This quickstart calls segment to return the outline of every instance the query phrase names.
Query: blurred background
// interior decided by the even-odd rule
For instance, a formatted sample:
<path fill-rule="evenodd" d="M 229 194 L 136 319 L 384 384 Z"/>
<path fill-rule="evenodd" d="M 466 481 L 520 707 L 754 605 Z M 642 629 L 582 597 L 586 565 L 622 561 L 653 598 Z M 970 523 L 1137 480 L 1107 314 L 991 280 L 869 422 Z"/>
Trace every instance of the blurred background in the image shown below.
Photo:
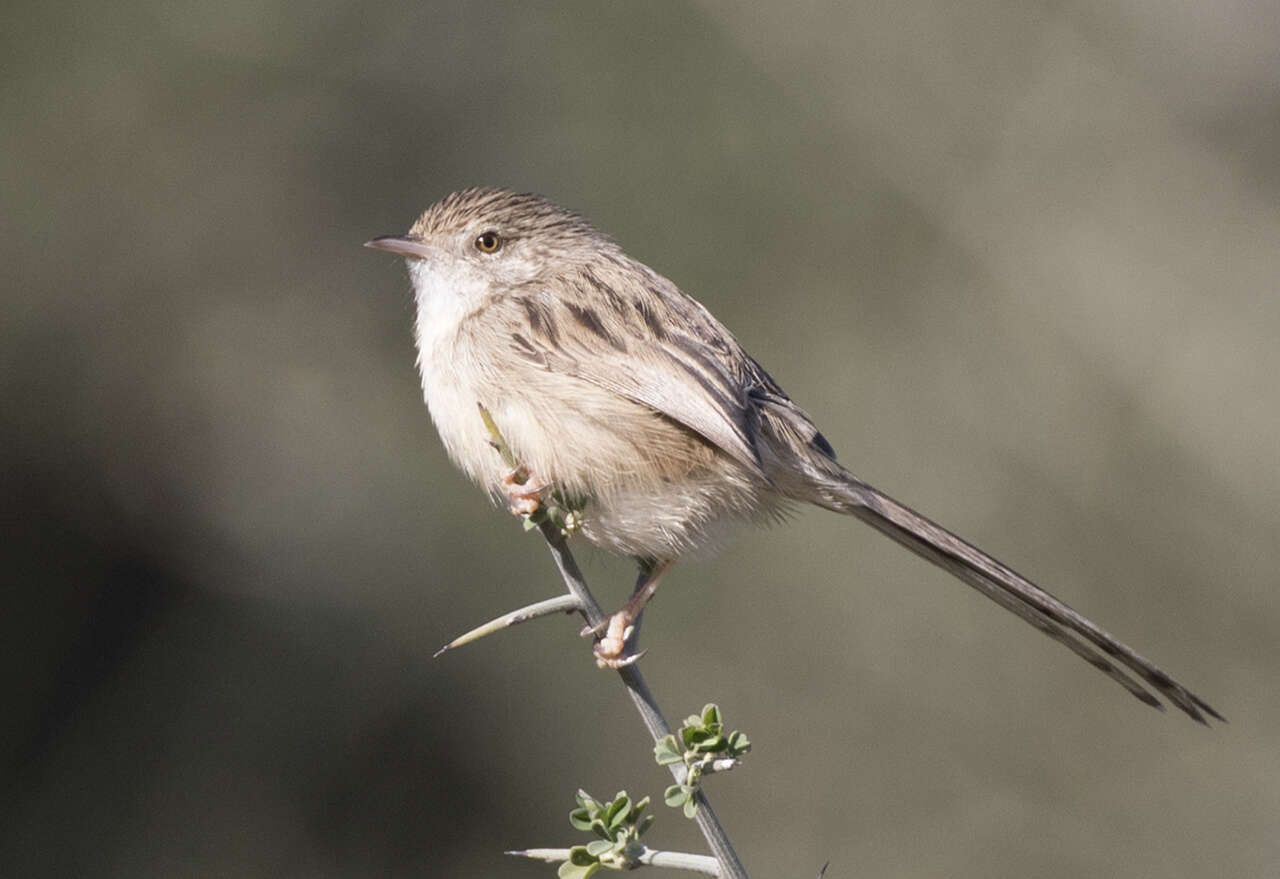
<path fill-rule="evenodd" d="M 1262 876 L 1280 872 L 1280 466 L 1280 70 L 1273 3 L 1127 0 L 752 4 L 171 2 L 18 3 L 5 9 L 0 115 L 0 396 L 5 576 L 0 862 L 10 876 L 541 876 L 555 869 L 504 858 L 504 849 L 577 842 L 566 819 L 575 789 L 659 795 L 668 781 L 615 678 L 595 670 L 570 618 L 542 620 L 432 661 L 435 648 L 480 621 L 561 590 L 545 548 L 450 468 L 420 400 L 410 333 L 412 306 L 403 264 L 360 243 L 406 229 L 423 207 L 457 187 L 490 183 L 540 192 L 582 213 L 714 310 L 816 420 L 855 472 L 998 554 L 1160 663 L 1232 720 L 1214 730 L 1145 708 L 1072 655 L 943 574 L 855 523 L 813 510 L 674 571 L 647 616 L 645 673 L 673 721 L 713 700 L 756 744 L 747 769 L 715 780 L 710 792 L 752 875 L 897 877 Z M 630 588 L 630 566 L 578 549 L 602 602 L 617 605 Z M 702 850 L 690 823 L 659 805 L 654 845 Z"/>

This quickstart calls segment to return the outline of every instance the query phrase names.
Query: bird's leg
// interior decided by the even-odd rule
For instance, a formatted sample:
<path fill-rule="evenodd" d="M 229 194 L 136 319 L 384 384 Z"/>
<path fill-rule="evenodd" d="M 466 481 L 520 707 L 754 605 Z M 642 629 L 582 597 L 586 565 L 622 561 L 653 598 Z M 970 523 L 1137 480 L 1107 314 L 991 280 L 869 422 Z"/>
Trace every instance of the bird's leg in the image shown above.
<path fill-rule="evenodd" d="M 663 576 L 673 563 L 673 559 L 656 562 L 643 561 L 633 596 L 594 633 L 600 636 L 593 648 L 597 664 L 601 668 L 620 668 L 635 663 L 644 654 L 629 652 L 645 606 L 655 593 Z"/>
<path fill-rule="evenodd" d="M 541 494 L 549 485 L 534 478 L 527 467 L 523 465 L 517 465 L 504 473 L 501 481 L 510 512 L 516 516 L 527 516 L 536 512 L 541 507 Z"/>

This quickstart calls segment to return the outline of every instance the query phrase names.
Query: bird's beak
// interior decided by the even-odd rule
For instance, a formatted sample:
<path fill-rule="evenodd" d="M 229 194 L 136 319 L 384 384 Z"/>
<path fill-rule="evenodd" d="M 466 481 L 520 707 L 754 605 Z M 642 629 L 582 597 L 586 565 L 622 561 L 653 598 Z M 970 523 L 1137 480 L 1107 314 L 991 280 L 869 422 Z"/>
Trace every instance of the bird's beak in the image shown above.
<path fill-rule="evenodd" d="M 384 235 L 365 242 L 364 246 L 397 254 L 407 258 L 420 259 L 426 259 L 430 257 L 430 251 L 426 243 L 418 239 L 404 236 L 392 235 Z"/>

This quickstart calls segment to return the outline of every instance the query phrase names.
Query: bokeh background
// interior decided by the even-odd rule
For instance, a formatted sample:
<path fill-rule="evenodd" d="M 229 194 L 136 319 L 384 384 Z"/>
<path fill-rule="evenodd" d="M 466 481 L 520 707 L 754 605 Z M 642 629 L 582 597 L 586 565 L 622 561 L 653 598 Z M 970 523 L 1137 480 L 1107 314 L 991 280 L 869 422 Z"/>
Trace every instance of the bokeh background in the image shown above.
<path fill-rule="evenodd" d="M 710 306 L 815 417 L 853 470 L 1011 562 L 1160 662 L 1232 719 L 1214 731 L 1143 707 L 1060 647 L 862 526 L 816 511 L 732 543 L 718 559 L 677 567 L 647 618 L 645 672 L 673 720 L 714 699 L 757 745 L 746 770 L 713 781 L 712 796 L 753 875 L 896 877 L 1273 876 L 1280 872 L 1280 296 L 1280 72 L 1274 3 L 1127 0 L 744 4 L 150 2 L 46 4 L 6 4 L 0 123 L 0 394 L 5 572 L 0 873 L 22 877 L 551 875 L 553 869 L 503 857 L 504 849 L 575 842 L 566 819 L 575 789 L 659 794 L 667 780 L 614 677 L 595 671 L 570 619 L 543 620 L 433 661 L 432 651 L 466 627 L 560 589 L 546 550 L 449 467 L 421 402 L 410 335 L 411 299 L 401 263 L 359 246 L 372 235 L 402 231 L 429 202 L 463 185 L 494 184 L 542 192 L 581 212 Z M 620 602 L 632 573 L 584 547 L 579 552 L 603 600 Z M 665 847 L 701 850 L 695 830 L 668 811 L 650 838 Z"/>

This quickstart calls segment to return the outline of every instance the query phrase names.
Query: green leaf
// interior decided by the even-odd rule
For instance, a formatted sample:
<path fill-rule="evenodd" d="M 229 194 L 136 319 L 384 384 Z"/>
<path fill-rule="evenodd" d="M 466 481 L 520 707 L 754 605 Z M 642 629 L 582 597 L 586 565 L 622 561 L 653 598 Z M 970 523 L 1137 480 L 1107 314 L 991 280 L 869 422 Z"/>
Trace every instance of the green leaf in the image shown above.
<path fill-rule="evenodd" d="M 751 744 L 747 736 L 743 733 L 739 731 L 734 731 L 730 736 L 728 741 L 729 749 L 732 755 L 736 756 L 747 753 L 751 748 Z"/>
<path fill-rule="evenodd" d="M 633 805 L 629 819 L 630 821 L 634 821 L 638 819 L 642 812 L 646 809 L 650 802 L 650 797 L 646 796 Z"/>
<path fill-rule="evenodd" d="M 654 823 L 656 819 L 655 815 L 651 814 L 643 817 L 637 824 L 637 838 L 642 837 Z"/>
<path fill-rule="evenodd" d="M 719 707 L 714 703 L 707 703 L 702 710 L 701 717 L 703 724 L 707 725 L 718 724 L 722 722 Z"/>
<path fill-rule="evenodd" d="M 533 516 L 527 516 L 523 518 L 522 524 L 523 530 L 527 532 L 533 530 L 538 526 L 538 522 L 534 520 Z"/>
<path fill-rule="evenodd" d="M 726 742 L 722 736 L 717 734 L 706 738 L 695 745 L 695 750 L 701 753 L 710 753 L 718 751 L 722 749 L 726 746 Z"/>
<path fill-rule="evenodd" d="M 570 854 L 569 861 L 577 865 L 584 866 L 594 862 L 597 859 L 589 854 L 585 846 L 575 846 L 570 849 Z"/>
<path fill-rule="evenodd" d="M 600 868 L 600 863 L 594 863 L 584 866 L 576 865 L 566 861 L 559 866 L 558 873 L 559 879 L 587 879 Z"/>
<path fill-rule="evenodd" d="M 695 797 L 691 796 L 685 802 L 683 806 L 683 812 L 686 818 L 693 819 L 696 815 L 698 808 L 698 803 Z"/>
<path fill-rule="evenodd" d="M 622 825 L 627 821 L 631 807 L 630 799 L 624 795 L 614 800 L 605 814 L 604 819 L 609 828 L 616 831 L 618 827 Z"/>
<path fill-rule="evenodd" d="M 589 811 L 585 808 L 572 811 L 569 818 L 571 824 L 576 830 L 583 831 L 589 831 L 591 828 L 591 817 Z"/>
<path fill-rule="evenodd" d="M 676 743 L 675 736 L 669 734 L 656 743 L 654 749 L 655 759 L 658 765 L 670 765 L 681 762 L 683 758 L 683 752 Z"/>
<path fill-rule="evenodd" d="M 579 846 L 571 849 L 569 859 L 562 863 L 558 870 L 558 876 L 562 879 L 586 879 L 599 869 L 600 865 L 597 859 L 588 854 L 585 847 Z"/>
<path fill-rule="evenodd" d="M 597 817 L 591 823 L 590 830 L 603 839 L 612 840 L 613 836 L 601 818 Z"/>
<path fill-rule="evenodd" d="M 612 850 L 614 846 L 612 842 L 605 840 L 594 840 L 585 846 L 587 853 L 598 859 L 600 855 Z"/>
<path fill-rule="evenodd" d="M 688 797 L 688 791 L 680 784 L 668 786 L 664 791 L 664 803 L 672 808 L 680 805 L 685 802 Z"/>

